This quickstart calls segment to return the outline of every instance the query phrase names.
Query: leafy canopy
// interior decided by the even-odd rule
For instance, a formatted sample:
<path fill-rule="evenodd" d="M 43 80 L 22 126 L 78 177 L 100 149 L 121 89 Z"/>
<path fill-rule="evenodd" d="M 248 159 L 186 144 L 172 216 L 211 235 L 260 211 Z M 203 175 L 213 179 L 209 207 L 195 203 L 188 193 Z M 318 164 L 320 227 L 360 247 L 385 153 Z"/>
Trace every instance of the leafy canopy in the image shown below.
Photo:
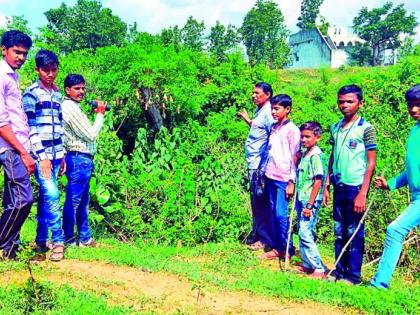
<path fill-rule="evenodd" d="M 244 45 L 251 65 L 259 64 L 263 64 L 267 65 L 271 68 L 275 68 L 282 67 L 288 60 L 290 51 L 287 42 L 288 32 L 284 23 L 284 16 L 276 3 L 271 0 L 257 0 L 255 6 L 246 14 L 240 31 Z"/>
<path fill-rule="evenodd" d="M 358 15 L 354 18 L 353 23 L 354 29 L 357 35 L 361 38 L 366 41 L 366 45 L 372 49 L 372 55 L 371 64 L 376 65 L 380 64 L 379 55 L 381 50 L 388 48 L 395 50 L 396 48 L 400 47 L 403 41 L 402 35 L 405 34 L 410 35 L 414 35 L 414 29 L 417 27 L 418 23 L 414 13 L 408 14 L 402 3 L 393 8 L 392 2 L 387 2 L 381 7 L 370 10 L 366 7 L 362 8 Z"/>
<path fill-rule="evenodd" d="M 302 0 L 301 7 L 301 14 L 298 18 L 298 22 L 297 25 L 301 30 L 305 30 L 315 28 L 316 26 L 316 20 L 319 14 L 321 4 L 322 4 L 324 0 Z"/>

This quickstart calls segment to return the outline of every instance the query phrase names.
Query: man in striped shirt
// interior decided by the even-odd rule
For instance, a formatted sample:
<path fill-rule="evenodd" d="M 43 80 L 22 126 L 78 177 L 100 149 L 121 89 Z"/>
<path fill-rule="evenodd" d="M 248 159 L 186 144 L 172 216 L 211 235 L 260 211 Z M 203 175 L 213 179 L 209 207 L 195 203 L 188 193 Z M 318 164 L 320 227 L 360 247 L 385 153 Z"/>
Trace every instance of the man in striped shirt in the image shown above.
<path fill-rule="evenodd" d="M 84 99 L 85 93 L 85 80 L 80 74 L 69 74 L 64 81 L 66 97 L 62 103 L 64 126 L 64 144 L 67 150 L 66 161 L 67 168 L 66 173 L 68 181 L 66 193 L 66 198 L 63 211 L 63 227 L 65 235 L 66 243 L 70 245 L 75 244 L 74 227 L 76 221 L 77 223 L 79 246 L 95 246 L 95 242 L 92 237 L 88 223 L 88 213 L 90 180 L 94 168 L 93 159 L 95 148 L 95 141 L 102 127 L 104 113 L 106 109 L 106 103 L 97 100 L 96 117 L 93 125 L 82 111 L 79 103 Z"/>
<path fill-rule="evenodd" d="M 61 261 L 64 256 L 64 235 L 61 224 L 61 209 L 59 201 L 58 176 L 65 169 L 64 158 L 64 150 L 62 141 L 63 129 L 63 123 L 61 105 L 61 95 L 54 82 L 57 76 L 59 62 L 56 54 L 48 50 L 39 50 L 35 57 L 36 71 L 40 79 L 26 89 L 23 95 L 23 107 L 28 119 L 32 152 L 36 159 L 35 177 L 39 185 L 39 194 L 37 212 L 37 232 L 36 239 L 37 249 L 42 255 L 47 251 L 48 229 L 51 230 L 53 246 L 50 256 L 51 261 Z"/>

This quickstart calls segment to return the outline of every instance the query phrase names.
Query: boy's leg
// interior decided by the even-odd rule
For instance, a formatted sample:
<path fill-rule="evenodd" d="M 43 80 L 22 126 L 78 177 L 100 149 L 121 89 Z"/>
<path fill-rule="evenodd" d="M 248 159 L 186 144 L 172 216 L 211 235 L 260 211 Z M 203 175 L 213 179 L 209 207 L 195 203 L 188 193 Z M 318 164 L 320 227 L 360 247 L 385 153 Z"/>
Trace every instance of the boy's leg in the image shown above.
<path fill-rule="evenodd" d="M 40 191 L 42 195 L 43 214 L 45 222 L 47 225 L 48 229 L 50 229 L 52 234 L 52 240 L 54 245 L 63 245 L 65 240 L 63 230 L 61 224 L 61 208 L 59 202 L 59 193 L 57 179 L 58 174 L 61 164 L 61 160 L 51 160 L 52 166 L 51 179 L 49 180 L 45 179 L 41 173 L 38 162 L 36 173 L 37 180 L 40 185 Z"/>
<path fill-rule="evenodd" d="M 378 269 L 371 283 L 374 286 L 380 288 L 388 288 L 392 275 L 395 269 L 402 250 L 402 243 L 409 232 L 416 227 L 420 225 L 420 199 L 418 199 L 413 201 L 403 213 L 388 226 L 386 233 L 386 237 L 384 245 L 384 250 L 378 266 Z"/>
<path fill-rule="evenodd" d="M 344 279 L 356 284 L 360 283 L 361 279 L 361 269 L 363 261 L 365 237 L 364 228 L 364 223 L 358 231 L 349 245 L 343 258 L 345 258 L 342 262 L 342 268 L 344 271 Z M 359 187 L 344 185 L 342 192 L 342 196 L 344 197 L 343 207 L 344 227 L 343 225 L 344 231 L 343 246 L 347 243 L 354 233 L 364 213 L 356 213 L 354 210 L 354 200 L 359 192 Z"/>
<path fill-rule="evenodd" d="M 78 206 L 76 208 L 76 222 L 78 231 L 79 241 L 81 243 L 87 243 L 91 238 L 91 234 L 88 221 L 88 211 L 90 196 L 90 181 L 93 170 L 93 161 L 88 158 L 82 157 L 83 162 L 79 164 L 80 168 L 83 173 L 80 177 L 80 184 L 84 183 L 83 184 L 83 191 L 80 198 Z"/>
<path fill-rule="evenodd" d="M 32 189 L 28 172 L 21 159 L 18 153 L 12 150 L 8 150 L 0 154 L 0 162 L 3 166 L 5 171 L 4 181 L 5 187 L 4 186 L 3 204 L 5 209 L 0 219 L 0 248 L 9 247 L 14 245 L 18 239 L 19 232 L 30 211 L 33 202 Z"/>
<path fill-rule="evenodd" d="M 286 198 L 286 194 L 287 182 L 273 181 L 275 186 L 275 200 L 272 200 L 272 206 L 274 206 L 274 222 L 275 236 L 277 239 L 277 244 L 279 244 L 276 248 L 279 252 L 284 253 L 286 252 L 287 241 L 288 237 L 289 226 L 288 205 L 288 201 Z M 294 255 L 295 251 L 293 246 L 292 235 L 291 240 L 289 246 L 288 255 Z"/>
<path fill-rule="evenodd" d="M 37 221 L 36 236 L 35 241 L 38 247 L 45 247 L 47 246 L 48 236 L 48 228 L 45 216 L 44 202 L 43 204 L 44 197 L 42 193 L 42 189 L 41 188 L 38 195 L 37 210 Z M 36 171 L 37 173 L 37 168 L 35 171 L 35 177 L 37 176 Z M 38 183 L 40 182 L 37 179 Z"/>
<path fill-rule="evenodd" d="M 303 266 L 309 269 L 313 269 L 320 272 L 325 272 L 325 267 L 322 262 L 320 256 L 317 246 L 314 239 L 314 231 L 317 214 L 320 206 L 319 202 L 315 202 L 311 217 L 303 217 L 302 211 L 298 211 L 299 227 L 300 251 L 303 262 Z M 303 205 L 301 202 L 297 202 L 302 210 Z"/>

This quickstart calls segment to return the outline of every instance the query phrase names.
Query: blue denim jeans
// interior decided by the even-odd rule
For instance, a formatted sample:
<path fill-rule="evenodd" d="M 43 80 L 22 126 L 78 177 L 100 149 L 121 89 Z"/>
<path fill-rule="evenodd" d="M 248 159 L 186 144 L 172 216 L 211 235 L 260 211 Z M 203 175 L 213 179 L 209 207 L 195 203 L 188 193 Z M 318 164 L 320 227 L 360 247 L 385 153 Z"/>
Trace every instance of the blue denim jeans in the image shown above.
<path fill-rule="evenodd" d="M 408 233 L 416 227 L 420 226 L 420 198 L 412 201 L 402 214 L 395 219 L 387 228 L 383 254 L 379 263 L 378 269 L 371 283 L 374 286 L 380 288 L 388 288 L 392 275 L 395 269 L 402 250 L 403 242 Z"/>
<path fill-rule="evenodd" d="M 66 196 L 63 213 L 63 227 L 66 243 L 75 243 L 74 227 L 76 222 L 78 232 L 79 242 L 84 243 L 88 242 L 91 238 L 91 234 L 88 222 L 88 215 L 90 178 L 91 178 L 94 166 L 92 157 L 86 154 L 70 152 L 67 153 L 66 160 L 67 167 L 66 174 L 68 181 L 66 192 Z"/>
<path fill-rule="evenodd" d="M 267 233 L 270 239 L 270 246 L 280 252 L 285 253 L 286 251 L 287 242 L 289 226 L 288 205 L 288 201 L 286 198 L 286 190 L 288 183 L 274 180 L 272 179 L 267 179 L 266 185 L 270 207 L 266 212 L 268 218 L 268 222 L 271 222 L 270 229 Z M 293 246 L 293 238 L 291 237 L 288 252 L 291 256 L 295 254 L 295 250 Z"/>
<path fill-rule="evenodd" d="M 51 161 L 52 166 L 51 177 L 49 181 L 42 175 L 39 162 L 36 162 L 35 177 L 39 185 L 39 191 L 37 211 L 37 228 L 36 243 L 41 246 L 46 246 L 48 238 L 48 230 L 51 230 L 52 240 L 53 244 L 64 244 L 64 233 L 62 229 L 61 217 L 61 211 L 58 184 L 57 180 L 62 160 L 60 159 Z"/>
<path fill-rule="evenodd" d="M 334 186 L 334 192 L 333 213 L 335 241 L 335 258 L 337 259 L 345 245 L 354 232 L 364 213 L 358 213 L 354 211 L 354 200 L 360 189 L 358 186 L 353 186 L 342 184 Z M 345 279 L 355 284 L 361 283 L 361 269 L 363 260 L 365 239 L 364 224 L 363 224 L 342 257 L 339 263 L 337 264 L 335 272 L 338 279 Z"/>
<path fill-rule="evenodd" d="M 256 181 L 256 174 L 257 170 L 248 170 L 248 173 L 250 185 L 250 195 L 251 205 L 253 220 L 253 225 L 251 233 L 248 242 L 251 243 L 259 241 L 269 246 L 269 236 L 267 233 L 271 230 L 269 218 L 266 214 L 267 210 L 270 206 L 269 205 L 267 192 L 266 188 L 262 196 L 258 196 L 255 191 Z"/>
<path fill-rule="evenodd" d="M 307 201 L 303 202 L 296 200 L 296 208 L 299 228 L 300 250 L 301 257 L 303 261 L 302 265 L 306 268 L 315 270 L 323 273 L 326 269 L 320 257 L 319 251 L 315 242 L 315 234 L 314 230 L 316 225 L 318 212 L 320 208 L 320 202 L 316 201 L 312 210 L 312 217 L 305 217 L 302 212 L 305 205 L 306 205 Z"/>

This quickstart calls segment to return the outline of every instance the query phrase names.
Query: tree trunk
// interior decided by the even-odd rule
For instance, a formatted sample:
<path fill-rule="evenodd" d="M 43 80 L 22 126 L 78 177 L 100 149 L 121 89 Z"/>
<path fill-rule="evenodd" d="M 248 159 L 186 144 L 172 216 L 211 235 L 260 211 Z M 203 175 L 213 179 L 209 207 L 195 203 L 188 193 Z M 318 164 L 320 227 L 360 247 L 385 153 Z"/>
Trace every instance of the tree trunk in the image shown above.
<path fill-rule="evenodd" d="M 159 131 L 163 124 L 163 119 L 161 114 L 159 110 L 160 106 L 158 105 L 160 104 L 152 103 L 152 96 L 153 94 L 151 88 L 140 88 L 140 91 L 142 99 L 146 113 L 146 116 L 153 129 L 155 132 Z"/>

